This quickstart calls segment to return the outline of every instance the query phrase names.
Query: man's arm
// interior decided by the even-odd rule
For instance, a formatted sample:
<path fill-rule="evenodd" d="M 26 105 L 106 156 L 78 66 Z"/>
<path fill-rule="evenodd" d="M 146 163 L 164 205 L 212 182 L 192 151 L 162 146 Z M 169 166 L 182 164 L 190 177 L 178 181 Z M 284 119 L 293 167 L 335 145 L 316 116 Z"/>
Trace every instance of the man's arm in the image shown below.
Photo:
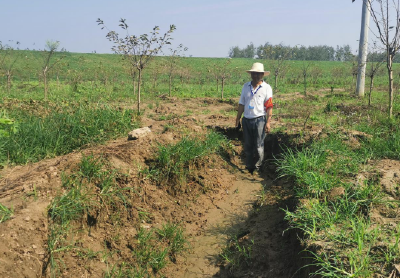
<path fill-rule="evenodd" d="M 266 124 L 265 129 L 266 133 L 270 133 L 270 129 L 271 129 L 270 125 L 272 118 L 272 109 L 274 108 L 270 107 L 269 107 L 266 112 Z"/>
<path fill-rule="evenodd" d="M 240 118 L 241 120 L 242 115 L 244 112 L 244 105 L 240 104 L 239 103 L 237 116 L 236 118 L 236 122 L 235 126 L 238 127 L 240 123 Z"/>

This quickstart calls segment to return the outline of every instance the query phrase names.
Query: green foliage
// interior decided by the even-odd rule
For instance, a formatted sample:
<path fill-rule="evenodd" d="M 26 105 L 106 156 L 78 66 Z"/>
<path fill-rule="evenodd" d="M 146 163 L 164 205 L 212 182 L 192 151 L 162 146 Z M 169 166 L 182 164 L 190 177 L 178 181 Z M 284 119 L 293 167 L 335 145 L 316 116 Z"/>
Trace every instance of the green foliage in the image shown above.
<path fill-rule="evenodd" d="M 323 277 L 369 277 L 383 267 L 388 268 L 389 262 L 382 262 L 382 255 L 377 253 L 377 249 L 381 250 L 381 240 L 392 235 L 398 238 L 398 231 L 375 223 L 371 223 L 369 219 L 371 208 L 390 203 L 383 196 L 381 188 L 377 183 L 377 179 L 371 178 L 360 184 L 348 181 L 367 160 L 374 148 L 368 140 L 364 141 L 359 148 L 352 148 L 343 143 L 347 135 L 340 133 L 330 134 L 327 138 L 312 142 L 309 146 L 297 151 L 287 150 L 278 162 L 279 175 L 293 178 L 296 182 L 295 193 L 302 200 L 294 211 L 285 209 L 285 217 L 291 227 L 301 230 L 307 242 L 321 247 L 310 253 L 317 268 L 314 274 Z M 386 256 L 390 257 L 387 261 L 394 262 L 392 252 L 387 252 Z M 392 240 L 387 240 L 385 246 L 393 246 Z M 330 195 L 335 189 L 338 195 Z M 390 248 L 384 247 L 385 253 Z"/>
<path fill-rule="evenodd" d="M 179 183 L 175 185 L 177 187 L 184 182 L 191 169 L 195 164 L 208 155 L 216 152 L 227 144 L 227 139 L 220 134 L 215 132 L 210 132 L 203 138 L 197 137 L 193 138 L 185 137 L 178 143 L 164 146 L 160 145 L 153 165 L 149 171 L 156 180 L 167 184 L 172 181 Z"/>
<path fill-rule="evenodd" d="M 166 262 L 168 252 L 168 248 L 155 248 L 156 244 L 154 236 L 154 230 L 146 230 L 142 228 L 138 231 L 137 240 L 138 244 L 137 244 L 136 248 L 133 248 L 133 254 L 138 262 L 139 266 L 143 269 L 148 269 L 150 266 L 154 272 L 157 272 L 167 264 L 167 260 Z"/>
<path fill-rule="evenodd" d="M 334 112 L 332 111 L 337 111 L 337 109 L 335 105 L 334 105 L 330 102 L 328 102 L 325 107 L 324 110 L 325 113 Z"/>
<path fill-rule="evenodd" d="M 107 269 L 104 275 L 104 278 L 123 278 L 127 277 L 132 278 L 150 278 L 154 276 L 150 274 L 149 274 L 146 269 L 143 269 L 132 266 L 128 263 L 122 262 L 124 263 L 113 265 L 111 269 Z"/>
<path fill-rule="evenodd" d="M 10 218 L 13 213 L 13 211 L 0 203 L 0 223 L 4 222 Z"/>
<path fill-rule="evenodd" d="M 156 231 L 160 239 L 165 241 L 168 243 L 169 249 L 169 255 L 174 259 L 176 255 L 180 253 L 186 249 L 187 242 L 183 234 L 183 229 L 179 225 L 171 223 L 167 223 L 163 225 L 161 229 L 157 229 Z"/>
<path fill-rule="evenodd" d="M 94 102 L 100 101 L 111 101 L 122 100 L 131 102 L 133 89 L 131 72 L 127 66 L 121 65 L 121 55 L 109 54 L 90 54 L 62 53 L 65 57 L 57 70 L 49 71 L 48 82 L 48 100 L 72 100 L 87 99 Z M 227 60 L 223 58 L 181 58 L 177 64 L 177 73 L 174 81 L 174 96 L 187 98 L 198 97 L 220 97 L 220 91 L 216 89 L 214 76 L 208 70 L 210 65 L 222 66 Z M 37 71 L 41 66 L 41 52 L 17 50 L 25 59 L 19 59 L 15 65 L 15 72 L 13 78 L 13 85 L 9 91 L 3 91 L 0 87 L 0 95 L 4 96 L 30 100 L 43 100 L 43 88 L 37 77 Z M 345 62 L 325 61 L 315 63 L 309 70 L 307 81 L 307 87 L 309 92 L 323 88 L 330 87 L 333 79 L 335 87 L 348 89 L 351 85 L 351 64 Z M 141 91 L 144 99 L 153 99 L 158 96 L 166 94 L 169 90 L 169 80 L 167 71 L 157 71 L 168 59 L 164 57 L 154 57 L 148 66 L 148 70 L 144 71 Z M 227 71 L 230 75 L 224 86 L 224 98 L 238 97 L 244 83 L 250 80 L 247 71 L 251 64 L 259 60 L 243 58 L 233 58 L 227 66 Z M 290 70 L 281 76 L 280 83 L 280 94 L 299 90 L 299 86 L 303 86 L 303 75 L 301 71 L 304 61 L 290 61 Z M 379 73 L 374 80 L 375 89 L 381 88 L 387 84 L 386 74 Z M 347 73 L 338 77 L 332 68 L 340 68 L 341 72 Z M 272 83 L 273 75 L 265 78 L 266 82 Z M 268 59 L 265 66 L 267 70 L 271 70 Z M 395 72 L 399 65 L 395 64 L 394 68 Z M 154 79 L 158 80 L 154 86 Z"/>
<path fill-rule="evenodd" d="M 74 220 L 81 218 L 83 214 L 87 211 L 90 205 L 88 201 L 89 201 L 87 194 L 84 189 L 82 185 L 78 183 L 75 187 L 70 188 L 66 193 L 60 196 L 56 196 L 53 200 L 48 210 L 48 213 L 51 220 L 62 225 L 64 225 Z"/>
<path fill-rule="evenodd" d="M 5 146 L 6 148 L 6 138 L 9 138 L 11 134 L 12 134 L 16 133 L 18 129 L 18 125 L 16 124 L 14 120 L 10 119 L 5 113 L 0 111 L 0 165 L 4 163 L 7 158 L 6 153 Z"/>
<path fill-rule="evenodd" d="M 168 223 L 163 225 L 161 229 L 148 229 L 140 228 L 136 237 L 136 244 L 130 247 L 132 251 L 132 255 L 137 263 L 135 264 L 123 263 L 119 265 L 114 265 L 111 270 L 106 271 L 105 277 L 159 277 L 159 271 L 167 265 L 169 256 L 172 261 L 175 261 L 175 256 L 185 250 L 187 242 L 183 235 L 183 230 L 179 225 Z"/>
<path fill-rule="evenodd" d="M 19 119 L 18 130 L 2 140 L 2 148 L 0 148 L 0 162 L 4 163 L 7 157 L 10 163 L 21 164 L 68 153 L 74 150 L 81 148 L 90 144 L 101 143 L 121 135 L 133 128 L 138 126 L 138 123 L 132 119 L 133 112 L 130 110 L 116 111 L 108 107 L 102 107 L 94 108 L 84 105 L 79 105 L 77 108 L 61 107 L 59 111 L 55 111 L 44 117 L 40 117 L 21 111 L 11 111 Z"/>
<path fill-rule="evenodd" d="M 252 248 L 254 244 L 253 240 L 248 241 L 246 240 L 239 240 L 236 236 L 232 236 L 228 241 L 226 246 L 219 255 L 223 263 L 227 265 L 228 268 L 233 274 L 236 269 L 243 267 L 249 267 L 251 262 L 252 254 Z"/>
<path fill-rule="evenodd" d="M 384 118 L 380 118 L 375 121 L 371 124 L 371 122 L 362 123 L 358 125 L 358 129 L 373 136 L 370 138 L 365 138 L 363 141 L 363 147 L 365 148 L 372 158 L 385 158 L 400 159 L 400 119 L 396 119 L 394 118 L 390 119 Z"/>
<path fill-rule="evenodd" d="M 11 119 L 4 113 L 6 112 L 0 112 L 0 138 L 2 138 L 9 137 L 11 133 L 12 134 L 16 133 L 18 129 L 18 126 L 13 119 Z"/>
<path fill-rule="evenodd" d="M 103 162 L 101 157 L 95 157 L 92 155 L 88 155 L 90 156 L 86 156 L 82 157 L 80 164 L 79 163 L 80 174 L 83 178 L 84 177 L 90 182 L 94 179 L 98 179 L 102 177 L 104 162 Z"/>

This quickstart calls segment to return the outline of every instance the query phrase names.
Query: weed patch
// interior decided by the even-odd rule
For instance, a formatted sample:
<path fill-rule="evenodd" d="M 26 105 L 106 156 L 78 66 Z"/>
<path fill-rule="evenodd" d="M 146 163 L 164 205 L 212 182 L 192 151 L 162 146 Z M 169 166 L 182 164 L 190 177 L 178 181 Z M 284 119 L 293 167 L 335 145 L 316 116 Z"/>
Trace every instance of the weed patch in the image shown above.
<path fill-rule="evenodd" d="M 0 163 L 24 164 L 28 162 L 34 162 L 42 159 L 64 154 L 91 144 L 98 144 L 110 139 L 115 138 L 138 126 L 138 119 L 134 117 L 135 113 L 130 110 L 117 111 L 108 107 L 92 107 L 85 105 L 81 105 L 71 110 L 71 108 L 60 108 L 62 111 L 50 111 L 48 115 L 39 117 L 35 115 L 20 111 L 13 111 L 12 114 L 18 125 L 17 131 L 2 139 L 0 147 Z"/>
<path fill-rule="evenodd" d="M 386 158 L 390 158 L 400 160 L 400 119 L 385 119 L 379 118 L 372 123 L 365 123 L 359 124 L 357 128 L 361 131 L 365 132 L 368 134 L 372 135 L 372 138 L 368 138 L 363 140 L 363 146 L 373 159 Z"/>
<path fill-rule="evenodd" d="M 142 277 L 146 278 L 155 277 L 164 277 L 158 272 L 167 265 L 169 261 L 175 261 L 176 256 L 184 250 L 186 249 L 187 242 L 183 235 L 183 230 L 179 225 L 168 223 L 163 225 L 161 229 L 150 229 L 140 228 L 135 241 L 131 246 L 129 244 L 134 262 L 125 262 L 115 265 L 110 269 L 105 272 L 105 277 Z"/>
<path fill-rule="evenodd" d="M 223 264 L 226 264 L 230 272 L 234 272 L 237 269 L 241 268 L 241 269 L 249 267 L 251 262 L 252 254 L 252 246 L 254 245 L 254 241 L 246 238 L 239 238 L 235 235 L 229 239 L 226 247 L 221 251 L 220 258 Z"/>
<path fill-rule="evenodd" d="M 192 169 L 196 168 L 199 163 L 209 155 L 215 153 L 228 146 L 228 140 L 221 134 L 214 132 L 209 132 L 204 138 L 196 137 L 184 137 L 179 143 L 164 146 L 159 145 L 157 153 L 154 161 L 147 172 L 150 175 L 161 184 L 170 185 L 173 193 L 181 191 L 185 184 L 188 176 Z"/>
<path fill-rule="evenodd" d="M 344 134 L 338 133 L 312 143 L 307 147 L 299 151 L 287 150 L 278 162 L 278 167 L 281 177 L 285 176 L 294 179 L 296 183 L 295 192 L 300 201 L 296 209 L 292 211 L 285 209 L 285 218 L 291 227 L 302 231 L 306 244 L 312 247 L 310 253 L 315 263 L 310 264 L 318 269 L 312 274 L 322 277 L 369 277 L 374 274 L 379 273 L 386 277 L 390 274 L 392 264 L 397 260 L 389 259 L 390 263 L 384 262 L 376 250 L 388 250 L 394 243 L 399 236 L 398 228 L 394 229 L 370 221 L 371 209 L 388 203 L 377 180 L 372 177 L 360 183 L 351 181 L 362 165 L 368 161 L 368 151 L 364 148 L 371 148 L 370 142 L 366 142 L 360 148 L 351 148 L 347 144 L 343 144 Z M 380 247 L 383 239 L 390 237 L 384 248 Z"/>
<path fill-rule="evenodd" d="M 4 222 L 10 218 L 12 216 L 13 212 L 12 210 L 1 204 L 0 205 L 0 223 Z"/>

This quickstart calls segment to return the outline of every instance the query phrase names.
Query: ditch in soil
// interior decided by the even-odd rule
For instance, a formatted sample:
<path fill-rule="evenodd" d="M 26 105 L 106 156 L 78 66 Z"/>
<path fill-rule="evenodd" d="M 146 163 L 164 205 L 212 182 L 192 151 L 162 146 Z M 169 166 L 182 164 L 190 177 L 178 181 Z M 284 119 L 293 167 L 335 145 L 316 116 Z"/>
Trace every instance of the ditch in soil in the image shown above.
<path fill-rule="evenodd" d="M 288 226 L 284 218 L 285 214 L 282 208 L 291 209 L 296 205 L 292 195 L 292 183 L 284 179 L 278 178 L 274 162 L 275 157 L 278 157 L 282 150 L 281 146 L 290 147 L 293 137 L 283 133 L 267 134 L 266 141 L 265 155 L 266 159 L 261 172 L 259 176 L 253 176 L 245 172 L 242 165 L 238 168 L 237 182 L 233 186 L 233 190 L 243 191 L 235 207 L 231 205 L 229 213 L 224 217 L 229 223 L 215 227 L 211 227 L 208 232 L 212 236 L 216 230 L 219 236 L 224 235 L 232 241 L 239 243 L 246 242 L 251 248 L 251 256 L 247 257 L 242 255 L 239 259 L 224 265 L 213 275 L 198 272 L 193 276 L 186 277 L 294 277 L 308 277 L 308 270 L 301 268 L 308 263 L 304 256 L 303 250 L 295 230 L 287 230 Z M 242 133 L 232 128 L 217 128 L 218 131 L 223 133 L 237 145 L 241 145 Z M 207 258 L 217 263 L 219 255 Z M 229 248 L 237 251 L 237 244 L 231 244 Z"/>

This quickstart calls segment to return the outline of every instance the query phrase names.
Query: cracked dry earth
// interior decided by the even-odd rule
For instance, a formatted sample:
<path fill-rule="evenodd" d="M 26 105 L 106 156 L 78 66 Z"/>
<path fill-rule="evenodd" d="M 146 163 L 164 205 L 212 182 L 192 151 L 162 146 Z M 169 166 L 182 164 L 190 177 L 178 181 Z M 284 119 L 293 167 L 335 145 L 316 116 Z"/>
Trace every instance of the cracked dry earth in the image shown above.
<path fill-rule="evenodd" d="M 0 224 L 0 277 L 50 277 L 50 270 L 45 266 L 49 225 L 47 213 L 48 207 L 54 197 L 62 191 L 62 175 L 73 173 L 83 155 L 101 155 L 115 168 L 127 175 L 126 185 L 141 189 L 141 196 L 127 218 L 117 227 L 102 221 L 90 229 L 85 223 L 80 223 L 83 229 L 91 232 L 79 236 L 80 246 L 101 253 L 105 248 L 103 242 L 110 238 L 110 231 L 117 232 L 122 236 L 110 246 L 120 257 L 114 255 L 109 258 L 109 263 L 117 263 L 125 254 L 129 254 L 129 241 L 138 233 L 132 222 L 143 209 L 153 217 L 151 223 L 145 223 L 144 227 L 157 227 L 170 220 L 182 224 L 189 243 L 188 250 L 167 265 L 162 274 L 166 277 L 299 277 L 300 248 L 295 235 L 285 230 L 284 212 L 279 208 L 291 206 L 291 185 L 283 180 L 277 179 L 271 157 L 279 150 L 280 136 L 272 134 L 267 139 L 272 147 L 266 149 L 267 160 L 260 176 L 251 176 L 243 170 L 240 135 L 233 130 L 237 100 L 221 101 L 214 99 L 192 99 L 188 100 L 166 99 L 162 106 L 147 110 L 142 120 L 142 126 L 150 126 L 152 131 L 147 137 L 132 141 L 123 138 L 58 157 L 23 166 L 10 166 L 0 170 L 0 203 L 14 210 L 12 218 Z M 174 195 L 170 194 L 139 174 L 139 169 L 153 157 L 157 144 L 168 144 L 176 142 L 185 134 L 205 133 L 210 128 L 222 132 L 232 140 L 234 149 L 238 155 L 230 157 L 228 162 L 217 157 L 197 170 L 209 182 L 211 189 L 202 195 L 197 191 Z M 66 254 L 62 257 L 64 266 L 58 277 L 103 277 L 107 266 L 100 256 L 90 259 Z M 222 264 L 219 255 L 230 235 L 239 235 L 239 240 L 253 241 L 250 264 L 232 270 Z M 265 192 L 260 202 L 260 192 L 263 187 Z M 165 130 L 166 124 L 177 128 Z M 188 110 L 193 112 L 189 115 L 181 114 Z"/>

